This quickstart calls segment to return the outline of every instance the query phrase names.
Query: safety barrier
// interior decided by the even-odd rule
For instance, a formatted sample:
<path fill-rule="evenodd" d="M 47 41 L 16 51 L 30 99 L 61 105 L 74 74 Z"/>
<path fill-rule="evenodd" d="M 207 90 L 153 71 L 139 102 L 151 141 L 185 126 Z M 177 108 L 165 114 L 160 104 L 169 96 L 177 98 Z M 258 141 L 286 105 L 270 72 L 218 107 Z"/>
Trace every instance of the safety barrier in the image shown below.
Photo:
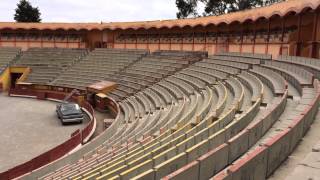
<path fill-rule="evenodd" d="M 297 145 L 300 140 L 308 130 L 313 121 L 315 117 L 319 107 L 320 95 L 319 83 L 316 79 L 314 85 L 316 91 L 316 96 L 312 102 L 307 105 L 300 115 L 297 116 L 292 122 L 287 129 L 284 130 L 266 142 L 247 154 L 245 158 L 240 159 L 235 162 L 224 171 L 222 171 L 212 178 L 215 179 L 241 179 L 260 179 L 264 179 L 270 176 L 293 151 Z"/>

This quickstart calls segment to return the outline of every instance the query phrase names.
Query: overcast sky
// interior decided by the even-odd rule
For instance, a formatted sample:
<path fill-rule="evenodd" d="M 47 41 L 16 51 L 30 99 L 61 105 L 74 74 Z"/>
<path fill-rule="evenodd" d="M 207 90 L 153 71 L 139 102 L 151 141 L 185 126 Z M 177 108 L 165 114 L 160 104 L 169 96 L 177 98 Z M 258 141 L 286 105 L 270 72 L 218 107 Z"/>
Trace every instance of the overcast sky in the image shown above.
<path fill-rule="evenodd" d="M 153 20 L 160 20 L 176 18 L 177 9 L 175 5 L 175 0 L 29 0 L 33 6 L 39 7 L 42 14 L 41 17 L 43 22 L 102 22 L 130 21 Z M 13 21 L 14 10 L 19 0 L 0 0 L 0 21 Z"/>

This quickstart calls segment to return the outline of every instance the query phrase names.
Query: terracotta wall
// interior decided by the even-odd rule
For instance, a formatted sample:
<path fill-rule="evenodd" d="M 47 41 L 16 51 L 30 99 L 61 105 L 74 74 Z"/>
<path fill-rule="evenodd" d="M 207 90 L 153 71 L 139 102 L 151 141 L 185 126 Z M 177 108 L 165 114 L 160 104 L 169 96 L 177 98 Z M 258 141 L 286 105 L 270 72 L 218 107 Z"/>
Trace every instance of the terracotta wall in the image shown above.
<path fill-rule="evenodd" d="M 71 42 L 69 43 L 63 42 L 5 42 L 0 40 L 0 46 L 11 47 L 17 46 L 26 49 L 30 47 L 50 47 L 73 48 L 93 48 L 98 47 L 117 48 L 140 49 L 148 49 L 152 52 L 158 50 L 166 50 L 207 51 L 211 54 L 228 51 L 232 52 L 265 53 L 270 53 L 274 55 L 283 54 L 288 54 L 293 55 L 297 54 L 297 46 L 296 42 L 300 39 L 303 43 L 300 47 L 300 54 L 304 56 L 310 56 L 312 53 L 312 46 L 310 42 L 314 39 L 310 33 L 313 29 L 316 19 L 313 12 L 309 12 L 301 14 L 301 33 L 297 30 L 299 25 L 298 20 L 300 15 L 290 14 L 281 19 L 279 16 L 272 16 L 269 20 L 265 19 L 260 19 L 255 22 L 247 21 L 241 24 L 237 22 L 230 25 L 222 24 L 218 26 L 210 25 L 206 27 L 198 26 L 193 28 L 188 26 L 182 29 L 177 27 L 170 29 L 165 28 L 161 29 L 152 29 L 148 30 L 144 29 L 134 30 L 105 30 L 103 31 L 95 30 L 87 32 L 68 32 L 71 33 L 79 33 L 83 34 L 84 43 Z M 280 32 L 278 34 L 282 36 L 282 26 L 285 30 L 294 28 L 282 43 L 279 36 L 275 39 L 271 39 L 269 43 L 262 36 L 254 38 L 256 33 L 268 32 L 269 26 L 271 31 L 276 30 Z M 117 41 L 117 37 L 122 34 L 131 35 L 138 38 L 137 40 L 123 41 Z M 203 34 L 209 33 L 219 34 L 219 38 L 215 40 L 215 37 L 199 38 Z M 173 42 L 164 36 L 169 35 L 184 34 L 182 37 L 174 38 Z M 320 42 L 320 31 L 317 29 L 316 38 Z M 320 30 L 320 19 L 319 17 L 317 26 Z M 243 33 L 243 40 L 239 39 Z M 320 45 L 315 45 L 315 50 Z M 228 43 L 225 39 L 228 35 Z M 61 33 L 60 31 L 51 33 Z M 51 32 L 42 32 L 49 34 Z M 194 35 L 196 38 L 192 38 Z"/>

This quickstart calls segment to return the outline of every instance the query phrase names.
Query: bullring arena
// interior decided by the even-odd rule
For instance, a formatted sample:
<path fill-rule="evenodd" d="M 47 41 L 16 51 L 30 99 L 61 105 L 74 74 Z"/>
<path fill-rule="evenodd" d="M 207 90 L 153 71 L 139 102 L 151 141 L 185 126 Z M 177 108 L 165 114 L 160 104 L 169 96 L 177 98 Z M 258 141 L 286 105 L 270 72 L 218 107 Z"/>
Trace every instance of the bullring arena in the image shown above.
<path fill-rule="evenodd" d="M 289 180 L 320 179 L 319 157 L 320 145 L 319 124 L 320 80 L 320 0 L 289 0 L 265 7 L 217 16 L 202 17 L 190 19 L 119 23 L 0 23 L 0 109 L 1 129 L 0 166 L 0 179 L 115 179 L 119 180 L 136 179 L 152 180 L 165 179 L 186 180 L 221 179 L 236 180 L 285 179 Z M 54 111 L 56 104 L 67 96 L 81 106 L 87 117 L 83 124 L 75 126 L 62 126 Z"/>

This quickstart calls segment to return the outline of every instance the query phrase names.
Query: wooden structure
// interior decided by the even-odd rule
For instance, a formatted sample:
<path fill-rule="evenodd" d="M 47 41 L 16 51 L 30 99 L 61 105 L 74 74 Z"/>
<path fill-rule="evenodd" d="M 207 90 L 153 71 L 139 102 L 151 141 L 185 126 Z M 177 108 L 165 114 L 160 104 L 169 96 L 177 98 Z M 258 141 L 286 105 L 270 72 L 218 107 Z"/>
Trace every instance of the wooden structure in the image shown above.
<path fill-rule="evenodd" d="M 87 101 L 88 101 L 96 108 L 100 111 L 104 111 L 107 109 L 109 100 L 108 99 L 106 94 L 107 94 L 116 88 L 116 83 L 107 81 L 100 81 L 102 82 L 98 82 L 87 87 Z"/>

